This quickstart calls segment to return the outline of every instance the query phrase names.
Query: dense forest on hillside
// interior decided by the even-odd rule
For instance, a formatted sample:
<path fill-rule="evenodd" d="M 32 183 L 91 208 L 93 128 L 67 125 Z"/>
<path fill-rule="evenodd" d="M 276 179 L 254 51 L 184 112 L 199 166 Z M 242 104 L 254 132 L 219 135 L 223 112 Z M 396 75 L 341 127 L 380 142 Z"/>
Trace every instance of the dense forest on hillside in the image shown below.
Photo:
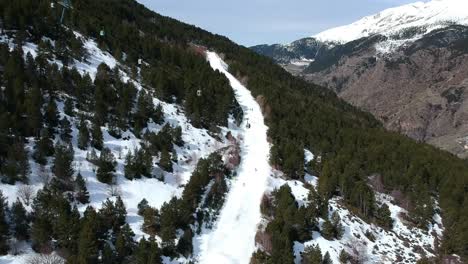
<path fill-rule="evenodd" d="M 335 195 L 341 195 L 356 212 L 371 222 L 376 218 L 375 198 L 369 183 L 369 176 L 378 174 L 387 192 L 398 191 L 410 202 L 409 209 L 414 224 L 423 227 L 430 223 L 435 208 L 432 198 L 439 198 L 446 229 L 441 249 L 444 254 L 456 253 L 468 257 L 468 163 L 452 155 L 424 144 L 420 144 L 403 136 L 385 131 L 374 118 L 342 101 L 329 91 L 291 76 L 269 59 L 263 57 L 222 37 L 156 14 L 131 0 L 75 0 L 73 10 L 64 18 L 67 27 L 97 39 L 101 48 L 106 49 L 135 73 L 140 59 L 147 63 L 141 67 L 142 79 L 148 88 L 153 87 L 158 98 L 183 104 L 194 125 L 215 130 L 217 125 L 226 125 L 228 113 L 238 114 L 227 80 L 214 73 L 198 53 L 201 45 L 223 54 L 233 74 L 244 79 L 254 95 L 265 98 L 265 115 L 273 145 L 271 162 L 293 179 L 301 179 L 304 175 L 304 147 L 323 157 L 320 162 L 313 162 L 312 169 L 320 175 L 319 193 L 325 200 Z M 68 71 L 48 68 L 44 60 L 51 48 L 43 36 L 56 41 L 54 55 L 65 61 L 83 56 L 79 41 L 67 28 L 58 25 L 59 10 L 50 8 L 50 1 L 22 0 L 0 0 L 1 19 L 5 30 L 14 30 L 16 42 L 32 41 L 37 43 L 44 53 L 35 60 L 23 62 L 21 51 L 8 52 L 6 46 L 1 49 L 0 65 L 5 66 L 1 84 L 7 86 L 1 97 L 0 160 L 2 174 L 7 175 L 4 182 L 24 181 L 27 173 L 19 170 L 25 167 L 11 160 L 25 160 L 24 145 L 26 137 L 36 137 L 38 148 L 42 152 L 36 155 L 38 161 L 55 153 L 49 139 L 65 121 L 55 120 L 54 98 L 59 90 L 74 97 L 73 103 L 81 110 L 93 113 L 91 129 L 91 146 L 99 149 L 99 125 L 107 124 L 116 127 L 116 135 L 123 129 L 141 130 L 150 118 L 157 123 L 159 114 L 156 106 L 147 111 L 143 94 L 138 94 L 135 88 L 110 78 L 116 72 L 103 66 L 95 82 Z M 131 102 L 137 99 L 144 109 L 135 114 L 134 122 L 127 121 Z M 116 94 L 108 90 L 112 86 L 123 94 Z M 271 235 L 282 234 L 279 230 L 271 229 Z M 283 245 L 292 251 L 291 240 Z M 44 116 L 40 116 L 38 107 L 44 107 Z M 197 97 L 198 89 L 207 96 Z M 112 97 L 121 103 L 116 106 Z M 153 247 L 150 242 L 142 246 Z M 41 100 L 31 104 L 29 100 Z"/>

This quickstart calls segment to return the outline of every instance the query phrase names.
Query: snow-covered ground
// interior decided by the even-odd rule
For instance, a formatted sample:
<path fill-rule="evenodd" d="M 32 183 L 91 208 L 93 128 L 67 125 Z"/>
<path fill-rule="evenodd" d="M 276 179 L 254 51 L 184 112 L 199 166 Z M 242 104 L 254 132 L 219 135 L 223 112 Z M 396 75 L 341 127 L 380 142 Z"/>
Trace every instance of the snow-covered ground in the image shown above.
<path fill-rule="evenodd" d="M 125 157 L 128 152 L 140 147 L 140 140 L 130 131 L 125 131 L 120 140 L 108 134 L 108 127 L 101 127 L 104 138 L 104 146 L 110 149 L 117 161 L 116 172 L 116 184 L 114 188 L 97 180 L 95 174 L 96 166 L 86 160 L 87 155 L 90 148 L 86 151 L 80 150 L 77 146 L 78 131 L 77 126 L 80 120 L 76 117 L 66 116 L 64 112 L 62 100 L 57 101 L 58 109 L 61 118 L 65 116 L 72 124 L 72 142 L 74 149 L 74 168 L 76 173 L 80 172 L 85 179 L 90 196 L 90 204 L 82 205 L 78 205 L 81 212 L 89 205 L 99 209 L 104 201 L 109 198 L 114 200 L 113 195 L 120 195 L 127 209 L 128 214 L 127 221 L 136 235 L 134 239 L 139 240 L 144 234 L 141 229 L 143 218 L 137 214 L 137 205 L 144 198 L 148 201 L 150 206 L 158 208 L 175 196 L 180 196 L 185 185 L 188 181 L 200 158 L 204 158 L 227 145 L 227 143 L 210 135 L 206 129 L 200 129 L 192 126 L 179 105 L 166 103 L 154 98 L 154 105 L 161 104 L 163 109 L 165 122 L 173 126 L 180 126 L 182 130 L 182 138 L 185 144 L 181 147 L 175 147 L 179 161 L 173 163 L 174 172 L 170 173 L 163 171 L 154 165 L 153 174 L 154 178 L 144 178 L 136 180 L 129 180 L 124 177 L 124 167 Z M 139 90 L 143 88 L 139 80 L 131 79 L 125 71 L 125 67 L 119 63 L 111 54 L 99 48 L 97 44 L 93 39 L 85 38 L 80 34 L 75 32 L 76 36 L 82 38 L 88 55 L 85 61 L 76 61 L 68 67 L 75 67 L 82 74 L 88 74 L 94 79 L 97 72 L 97 68 L 102 62 L 112 68 L 117 66 L 121 68 L 120 73 L 123 82 L 132 82 Z M 41 168 L 31 157 L 30 162 L 31 172 L 29 178 L 29 185 L 35 194 L 43 185 L 45 178 L 50 177 L 53 160 L 49 158 L 49 164 Z M 18 256 L 9 255 L 0 257 L 0 264 L 24 263 L 32 254 L 29 245 L 24 245 L 20 250 L 25 254 Z M 18 196 L 18 192 L 24 184 L 9 185 L 0 183 L 0 189 L 10 204 L 14 202 Z M 25 57 L 28 52 L 37 57 L 37 45 L 30 43 L 25 43 L 23 47 Z M 151 122 L 147 129 L 157 133 L 163 126 Z M 5 35 L 1 35 L 0 42 L 8 43 L 13 48 L 13 42 Z M 30 157 L 33 151 L 34 140 L 30 138 L 27 147 Z M 63 67 L 62 61 L 52 60 L 48 62 Z M 229 128 L 221 128 L 221 133 L 225 134 Z M 154 164 L 159 160 L 155 157 Z"/>
<path fill-rule="evenodd" d="M 320 33 L 313 37 L 319 40 L 326 42 L 331 42 L 346 43 L 360 38 L 378 34 L 389 36 L 405 29 L 419 27 L 426 27 L 426 33 L 432 30 L 443 27 L 451 23 L 468 25 L 468 1 L 464 0 L 434 0 L 423 2 L 421 1 L 385 10 L 377 14 L 365 17 L 351 24 L 327 30 Z"/>
<path fill-rule="evenodd" d="M 242 135 L 243 139 L 241 143 L 241 163 L 237 172 L 237 176 L 233 181 L 225 203 L 213 231 L 201 236 L 199 263 L 206 263 L 240 264 L 249 263 L 251 255 L 255 249 L 255 237 L 257 226 L 261 220 L 260 205 L 262 196 L 267 187 L 267 179 L 271 172 L 269 162 L 269 154 L 270 146 L 267 140 L 267 127 L 264 123 L 264 119 L 260 108 L 248 89 L 243 85 L 227 71 L 227 66 L 216 53 L 208 52 L 207 57 L 213 69 L 218 70 L 228 78 L 235 92 L 236 98 L 244 112 L 244 121 L 241 126 L 243 131 Z"/>

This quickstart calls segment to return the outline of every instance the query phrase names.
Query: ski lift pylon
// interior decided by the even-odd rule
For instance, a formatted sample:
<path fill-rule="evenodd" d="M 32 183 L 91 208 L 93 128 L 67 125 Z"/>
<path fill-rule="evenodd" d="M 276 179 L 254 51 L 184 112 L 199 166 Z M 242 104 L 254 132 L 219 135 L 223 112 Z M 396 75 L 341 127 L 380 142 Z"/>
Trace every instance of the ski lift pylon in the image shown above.
<path fill-rule="evenodd" d="M 71 2 L 71 0 L 61 0 L 63 1 L 59 1 L 58 4 L 62 6 L 63 8 L 61 17 L 60 22 L 62 25 L 64 17 L 66 9 L 71 9 L 73 8 Z M 52 3 L 53 5 L 53 2 Z"/>

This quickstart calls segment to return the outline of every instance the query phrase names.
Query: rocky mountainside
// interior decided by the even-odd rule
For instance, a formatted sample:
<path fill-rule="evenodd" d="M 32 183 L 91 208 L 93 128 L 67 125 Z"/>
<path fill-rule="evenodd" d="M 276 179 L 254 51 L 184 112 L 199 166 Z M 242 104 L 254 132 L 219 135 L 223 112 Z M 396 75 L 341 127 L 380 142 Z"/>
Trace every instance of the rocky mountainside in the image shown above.
<path fill-rule="evenodd" d="M 468 13 L 464 7 L 466 2 L 455 0 L 436 0 L 425 3 L 420 2 L 386 10 L 378 14 L 366 17 L 349 25 L 328 30 L 313 37 L 324 47 L 317 52 L 314 47 L 315 56 L 309 57 L 310 63 L 299 65 L 293 61 L 278 60 L 275 54 L 271 55 L 263 53 L 255 47 L 252 49 L 273 58 L 291 73 L 303 76 L 306 80 L 328 87 L 336 92 L 341 98 L 371 113 L 384 123 L 385 127 L 391 130 L 400 132 L 417 140 L 429 143 L 463 157 L 468 157 L 467 144 L 468 128 L 465 124 L 466 112 L 464 92 L 467 82 L 466 56 L 467 30 Z"/>
<path fill-rule="evenodd" d="M 340 45 L 332 49 L 329 53 L 338 55 L 319 58 L 308 66 L 303 73 L 307 80 L 329 87 L 338 93 L 343 99 L 372 113 L 383 122 L 388 129 L 400 132 L 420 141 L 428 142 L 434 145 L 464 157 L 468 157 L 466 137 L 468 133 L 467 119 L 468 115 L 468 103 L 466 99 L 465 91 L 468 86 L 468 28 L 463 26 L 452 26 L 447 28 L 434 31 L 410 44 L 399 47 L 393 52 L 383 54 L 379 53 L 379 43 L 375 44 L 375 39 L 382 39 L 386 37 L 378 36 L 362 39 L 358 46 L 344 44 L 345 47 L 354 46 L 350 51 L 343 51 Z"/>
<path fill-rule="evenodd" d="M 432 263 L 448 260 L 461 261 L 468 257 L 468 201 L 466 197 L 468 164 L 453 155 L 387 130 L 371 115 L 337 97 L 334 92 L 291 75 L 269 59 L 223 37 L 160 15 L 131 0 L 74 0 L 65 13 L 68 1 L 0 0 L 0 124 L 0 264 L 61 263 L 79 264 L 246 263 L 284 264 L 349 262 L 354 263 Z M 363 50 L 381 38 L 371 38 L 317 50 L 315 57 L 317 68 L 308 68 L 309 74 L 321 73 L 324 62 L 330 68 L 328 57 L 339 63 L 339 55 Z M 306 40 L 295 45 L 300 50 L 315 41 Z M 459 91 L 445 96 L 457 100 Z"/>

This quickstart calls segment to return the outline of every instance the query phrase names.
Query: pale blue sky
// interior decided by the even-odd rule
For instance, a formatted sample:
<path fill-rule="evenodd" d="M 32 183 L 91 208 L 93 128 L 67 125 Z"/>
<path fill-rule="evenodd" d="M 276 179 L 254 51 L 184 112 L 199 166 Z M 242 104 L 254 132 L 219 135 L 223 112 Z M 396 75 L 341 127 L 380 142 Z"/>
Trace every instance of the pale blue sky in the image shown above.
<path fill-rule="evenodd" d="M 226 36 L 238 43 L 248 46 L 267 43 L 287 43 L 300 38 L 310 36 L 333 27 L 348 24 L 364 16 L 374 14 L 386 8 L 414 2 L 418 0 L 233 0 L 229 1 L 217 0 L 136 0 L 151 9 L 163 15 L 175 18 L 190 24 L 196 25 L 209 31 Z"/>

